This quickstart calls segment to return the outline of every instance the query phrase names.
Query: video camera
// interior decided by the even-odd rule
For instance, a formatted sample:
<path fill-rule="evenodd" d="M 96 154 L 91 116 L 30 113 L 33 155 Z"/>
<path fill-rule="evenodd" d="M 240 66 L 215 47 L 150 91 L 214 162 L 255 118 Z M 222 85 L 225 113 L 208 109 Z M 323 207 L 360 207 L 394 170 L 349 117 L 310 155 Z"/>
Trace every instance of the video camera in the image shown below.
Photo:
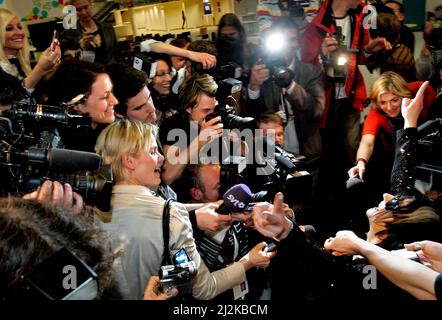
<path fill-rule="evenodd" d="M 0 183 L 0 193 L 4 196 L 9 194 L 20 195 L 34 190 L 46 179 L 55 180 L 71 184 L 74 191 L 83 196 L 86 202 L 94 203 L 101 211 L 109 211 L 111 188 L 113 180 L 111 167 L 101 166 L 101 157 L 93 153 L 64 149 L 60 149 L 63 145 L 57 129 L 75 128 L 79 129 L 90 125 L 91 119 L 80 115 L 68 114 L 67 108 L 37 104 L 17 103 L 12 103 L 11 108 L 3 112 L 0 118 L 0 170 L 5 178 Z"/>
<path fill-rule="evenodd" d="M 344 37 L 342 33 L 342 28 L 337 25 L 335 34 L 333 36 L 336 40 L 338 44 L 338 49 L 335 51 L 330 53 L 326 60 L 324 62 L 324 67 L 327 78 L 334 82 L 340 83 L 344 83 L 346 78 L 345 73 L 346 67 L 350 54 L 358 54 L 360 50 L 356 49 L 348 49 L 344 42 Z"/>

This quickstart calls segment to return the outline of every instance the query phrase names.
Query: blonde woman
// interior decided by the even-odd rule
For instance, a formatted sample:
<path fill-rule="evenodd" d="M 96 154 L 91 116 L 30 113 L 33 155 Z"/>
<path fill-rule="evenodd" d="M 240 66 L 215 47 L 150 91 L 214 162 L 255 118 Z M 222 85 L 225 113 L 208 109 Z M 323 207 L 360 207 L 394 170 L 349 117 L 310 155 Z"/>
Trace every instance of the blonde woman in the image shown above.
<path fill-rule="evenodd" d="M 158 274 L 161 266 L 163 251 L 162 216 L 165 200 L 153 193 L 150 189 L 157 186 L 161 183 L 160 173 L 164 158 L 158 151 L 153 126 L 139 121 L 123 120 L 112 124 L 102 131 L 97 141 L 96 152 L 102 156 L 104 163 L 111 164 L 114 175 L 114 185 L 112 199 L 112 221 L 107 227 L 115 241 L 115 245 L 123 248 L 122 263 L 124 283 L 127 290 L 124 298 L 135 299 L 141 299 L 146 281 L 150 276 Z M 169 232 L 170 236 L 169 249 L 171 256 L 184 247 L 189 257 L 196 263 L 198 271 L 192 283 L 193 297 L 200 299 L 211 299 L 221 293 L 242 283 L 247 270 L 253 267 L 267 267 L 273 254 L 262 252 L 265 245 L 264 241 L 255 247 L 239 261 L 223 269 L 210 273 L 197 251 L 192 232 L 191 224 L 188 213 L 182 204 L 176 202 L 171 205 L 170 212 Z"/>
<path fill-rule="evenodd" d="M 363 126 L 362 135 L 356 158 L 355 166 L 351 168 L 348 172 L 349 177 L 357 176 L 364 180 L 366 171 L 371 172 L 367 177 L 367 184 L 373 183 L 373 188 L 379 192 L 373 196 L 377 198 L 381 195 L 378 190 L 389 190 L 389 178 L 393 162 L 394 150 L 395 132 L 403 126 L 404 121 L 401 115 L 401 102 L 403 98 L 411 98 L 421 86 L 422 82 L 417 82 L 407 83 L 399 74 L 392 72 L 385 72 L 373 83 L 370 94 L 371 105 L 371 109 L 366 118 Z M 431 87 L 427 87 L 425 91 L 423 100 L 424 108 L 421 114 L 420 120 L 427 120 L 429 115 L 429 109 L 435 97 L 434 91 Z"/>
<path fill-rule="evenodd" d="M 29 46 L 26 37 L 23 31 L 23 27 L 18 17 L 11 11 L 4 8 L 0 8 L 0 42 L 1 46 L 0 55 L 0 68 L 5 72 L 17 78 L 21 81 L 24 88 L 30 93 L 42 77 L 60 61 L 61 53 L 60 49 L 58 45 L 54 45 L 44 51 L 33 70 L 30 65 Z"/>

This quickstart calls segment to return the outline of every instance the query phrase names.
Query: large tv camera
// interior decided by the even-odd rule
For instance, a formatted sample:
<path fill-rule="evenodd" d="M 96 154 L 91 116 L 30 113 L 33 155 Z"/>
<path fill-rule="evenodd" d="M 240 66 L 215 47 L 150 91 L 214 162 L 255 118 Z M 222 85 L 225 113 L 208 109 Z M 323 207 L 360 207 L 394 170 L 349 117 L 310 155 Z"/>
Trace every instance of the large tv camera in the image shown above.
<path fill-rule="evenodd" d="M 0 170 L 4 178 L 0 183 L 0 195 L 5 196 L 10 194 L 19 196 L 36 189 L 43 180 L 49 179 L 71 184 L 74 191 L 82 195 L 86 202 L 93 203 L 101 210 L 109 211 L 112 180 L 112 172 L 110 167 L 101 165 L 101 157 L 93 153 L 64 149 L 60 149 L 63 145 L 57 129 L 80 129 L 90 125 L 91 118 L 68 113 L 68 108 L 35 104 L 19 103 L 12 103 L 10 109 L 2 113 L 0 117 Z"/>
<path fill-rule="evenodd" d="M 338 44 L 338 50 L 331 52 L 324 62 L 324 68 L 328 79 L 335 82 L 340 83 L 344 83 L 346 78 L 345 73 L 346 68 L 350 55 L 359 53 L 359 49 L 349 49 L 344 43 L 344 37 L 342 33 L 342 28 L 337 25 L 335 34 L 333 36 L 336 40 Z"/>

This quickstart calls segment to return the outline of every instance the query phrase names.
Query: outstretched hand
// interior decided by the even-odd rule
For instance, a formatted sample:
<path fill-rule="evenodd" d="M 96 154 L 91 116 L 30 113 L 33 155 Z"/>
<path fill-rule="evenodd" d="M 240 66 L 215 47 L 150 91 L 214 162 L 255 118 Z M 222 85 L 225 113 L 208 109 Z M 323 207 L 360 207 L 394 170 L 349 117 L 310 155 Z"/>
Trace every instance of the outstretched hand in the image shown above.
<path fill-rule="evenodd" d="M 423 108 L 424 104 L 423 102 L 425 94 L 425 91 L 430 82 L 425 81 L 421 86 L 416 95 L 414 99 L 402 98 L 401 113 L 405 121 L 404 128 L 416 127 L 417 125 L 418 118 Z"/>
<path fill-rule="evenodd" d="M 279 240 L 284 239 L 289 233 L 292 227 L 292 223 L 287 219 L 286 214 L 286 210 L 287 208 L 284 204 L 284 197 L 282 193 L 278 192 L 275 196 L 273 205 L 266 203 L 258 203 L 254 208 L 252 213 L 253 215 L 253 219 L 256 230 L 266 237 L 275 238 Z"/>

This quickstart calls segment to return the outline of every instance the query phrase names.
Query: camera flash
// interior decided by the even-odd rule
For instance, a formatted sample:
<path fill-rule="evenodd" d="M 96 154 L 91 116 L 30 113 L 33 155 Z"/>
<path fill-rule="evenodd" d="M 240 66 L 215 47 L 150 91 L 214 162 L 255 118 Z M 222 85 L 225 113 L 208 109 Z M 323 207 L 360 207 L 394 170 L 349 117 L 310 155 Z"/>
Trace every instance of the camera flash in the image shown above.
<path fill-rule="evenodd" d="M 346 56 L 344 55 L 340 55 L 337 60 L 337 65 L 340 66 L 344 66 L 346 64 L 348 60 Z"/>

